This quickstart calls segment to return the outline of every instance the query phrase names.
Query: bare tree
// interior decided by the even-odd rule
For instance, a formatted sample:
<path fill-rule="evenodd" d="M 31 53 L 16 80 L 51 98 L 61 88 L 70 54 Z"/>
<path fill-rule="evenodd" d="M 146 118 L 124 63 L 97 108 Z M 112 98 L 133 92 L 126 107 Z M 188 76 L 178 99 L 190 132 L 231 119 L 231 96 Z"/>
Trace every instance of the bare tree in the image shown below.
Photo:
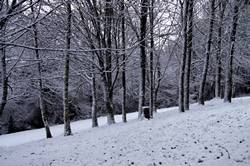
<path fill-rule="evenodd" d="M 52 135 L 50 131 L 48 120 L 48 114 L 46 113 L 44 99 L 44 90 L 42 78 L 42 69 L 40 56 L 38 48 L 39 48 L 38 39 L 38 31 L 37 24 L 35 24 L 31 27 L 33 28 L 34 44 L 35 50 L 36 60 L 38 61 L 37 65 L 38 77 L 39 97 L 39 101 L 42 118 L 44 125 L 46 133 L 46 138 L 52 138 Z M 35 21 L 35 11 L 33 6 L 31 5 L 33 4 L 32 0 L 30 0 L 32 16 L 34 21 Z"/>
<path fill-rule="evenodd" d="M 154 94 L 154 106 L 153 110 L 156 112 L 157 111 L 157 107 L 156 105 L 158 97 L 159 87 L 160 89 L 160 84 L 162 79 L 161 66 L 160 58 L 160 54 L 157 53 L 156 56 L 156 60 L 155 75 L 154 73 L 155 77 L 155 79 L 154 83 L 155 81 Z"/>
<path fill-rule="evenodd" d="M 111 37 L 112 29 L 112 21 L 113 11 L 112 0 L 106 0 L 105 3 L 105 15 L 104 32 L 105 36 L 104 40 L 105 40 L 104 46 L 105 45 L 107 49 L 105 51 L 105 71 L 103 72 L 104 90 L 104 99 L 107 111 L 107 118 L 108 124 L 112 124 L 115 123 L 114 115 L 113 100 L 113 88 L 112 69 L 112 35 Z"/>
<path fill-rule="evenodd" d="M 125 4 L 124 0 L 121 0 L 121 18 L 122 16 L 121 24 L 122 46 L 122 118 L 123 122 L 127 122 L 126 113 L 127 112 L 126 109 L 126 37 L 125 16 Z"/>
<path fill-rule="evenodd" d="M 187 49 L 187 22 L 188 12 L 189 2 L 190 1 L 186 0 L 184 2 L 184 12 L 182 25 L 183 35 L 183 44 L 182 57 L 180 70 L 179 87 L 179 111 L 181 112 L 185 112 L 184 107 L 184 87 L 185 69 Z"/>
<path fill-rule="evenodd" d="M 141 14 L 140 21 L 140 71 L 140 76 L 139 97 L 139 101 L 138 114 L 138 118 L 141 119 L 142 117 L 142 108 L 145 104 L 145 97 L 146 85 L 145 87 L 146 79 L 146 40 L 147 22 L 148 8 L 149 4 L 149 0 L 141 0 L 141 11 L 140 16 Z"/>
<path fill-rule="evenodd" d="M 199 96 L 198 100 L 199 104 L 204 105 L 204 100 L 205 100 L 204 96 L 204 92 L 205 88 L 207 75 L 209 66 L 209 60 L 211 52 L 212 39 L 214 23 L 215 13 L 215 0 L 210 0 L 210 8 L 209 25 L 209 29 L 207 38 L 206 49 L 205 57 L 203 69 L 202 76 L 200 83 L 199 92 Z"/>
<path fill-rule="evenodd" d="M 2 77 L 2 96 L 0 108 L 0 114 L 1 116 L 3 112 L 6 104 L 7 103 L 8 91 L 8 81 L 7 72 L 6 68 L 7 68 L 6 64 L 6 60 L 5 45 L 3 44 L 0 45 L 1 49 L 0 47 L 1 60 L 1 64 L 2 72 L 1 71 Z M 3 37 L 5 33 L 4 32 L 4 26 L 1 30 L 0 28 L 0 37 L 2 42 L 4 43 L 4 39 Z"/>
<path fill-rule="evenodd" d="M 98 127 L 97 112 L 97 107 L 96 102 L 97 104 L 96 99 L 97 101 L 96 82 L 96 69 L 95 65 L 92 65 L 92 76 L 91 78 L 92 82 L 91 86 L 92 96 L 92 127 Z M 94 60 L 94 54 L 92 59 L 94 63 L 95 58 Z"/>
<path fill-rule="evenodd" d="M 10 18 L 11 18 L 23 11 L 24 10 L 17 11 L 17 9 L 26 1 L 24 0 L 19 0 L 21 1 L 13 0 L 12 1 L 10 5 L 4 4 L 8 2 L 1 0 L 0 3 L 0 11 L 1 15 L 0 22 L 0 42 L 1 40 L 0 49 L 1 66 L 2 70 L 2 97 L 0 105 L 0 116 L 1 116 L 4 110 L 5 106 L 7 102 L 8 92 L 8 78 L 7 73 L 6 56 L 5 49 L 6 45 L 4 44 L 5 42 L 5 27 Z"/>
<path fill-rule="evenodd" d="M 69 0 L 66 2 L 67 16 L 67 20 L 66 24 L 67 28 L 66 37 L 66 48 L 65 55 L 64 78 L 64 92 L 63 97 L 64 115 L 64 136 L 67 136 L 73 134 L 71 133 L 70 120 L 70 116 L 69 99 L 69 70 L 70 54 L 69 49 L 70 51 L 71 43 L 71 25 L 72 13 L 71 4 L 71 0 Z"/>
<path fill-rule="evenodd" d="M 90 20 L 85 19 L 84 12 L 79 9 L 80 14 L 82 18 L 84 30 L 86 31 L 88 45 L 93 51 L 96 56 L 97 65 L 96 65 L 98 72 L 101 76 L 103 85 L 103 97 L 106 110 L 107 114 L 107 124 L 115 124 L 114 113 L 113 99 L 114 87 L 118 77 L 119 69 L 118 65 L 113 66 L 114 54 L 118 50 L 114 51 L 112 47 L 117 44 L 117 35 L 120 33 L 116 33 L 114 25 L 115 23 L 114 9 L 114 5 L 112 0 L 100 1 L 92 0 L 86 0 L 87 3 L 80 1 L 82 5 L 82 10 L 87 10 L 91 17 L 87 18 Z M 113 77 L 114 70 L 115 72 L 116 70 L 115 77 Z M 104 4 L 104 10 L 102 9 Z"/>
<path fill-rule="evenodd" d="M 230 49 L 230 53 L 227 59 L 227 65 L 226 72 L 225 85 L 224 98 L 224 102 L 228 102 L 231 103 L 232 97 L 232 87 L 233 79 L 232 81 L 233 69 L 233 61 L 235 50 L 235 43 L 237 30 L 239 15 L 240 10 L 239 9 L 240 5 L 242 1 L 240 0 L 234 0 L 234 10 L 233 14 L 232 29 L 230 37 L 230 45 L 231 45 Z"/>
<path fill-rule="evenodd" d="M 153 117 L 154 107 L 155 109 L 154 94 L 154 86 L 155 88 L 154 79 L 154 0 L 151 0 L 149 17 L 150 27 L 150 66 L 149 72 L 150 70 L 150 103 L 150 113 L 151 117 Z"/>
<path fill-rule="evenodd" d="M 224 15 L 226 7 L 226 2 L 225 0 L 221 0 L 220 2 L 219 0 L 219 15 L 218 32 L 217 47 L 216 60 L 215 83 L 215 97 L 219 98 L 221 95 L 221 63 L 222 45 L 222 33 L 223 23 Z"/>
<path fill-rule="evenodd" d="M 189 110 L 189 103 L 190 85 L 190 70 L 191 66 L 192 52 L 193 28 L 193 0 L 189 0 L 188 14 L 187 21 L 188 22 L 187 29 L 187 53 L 185 69 L 185 73 L 184 88 L 184 108 L 185 110 Z"/>

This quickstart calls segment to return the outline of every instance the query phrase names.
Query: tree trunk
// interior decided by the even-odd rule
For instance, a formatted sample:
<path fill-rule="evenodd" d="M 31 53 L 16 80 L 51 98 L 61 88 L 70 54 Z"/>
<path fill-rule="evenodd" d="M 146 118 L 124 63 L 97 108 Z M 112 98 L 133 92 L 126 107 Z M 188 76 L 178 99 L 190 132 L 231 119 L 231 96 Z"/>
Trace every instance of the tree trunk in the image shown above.
<path fill-rule="evenodd" d="M 154 111 L 157 112 L 157 108 L 156 104 L 158 99 L 158 95 L 161 79 L 161 67 L 160 58 L 160 54 L 156 54 L 156 59 L 157 57 L 156 62 L 156 76 L 155 81 L 156 79 L 155 83 L 156 82 L 154 93 Z"/>
<path fill-rule="evenodd" d="M 107 114 L 107 121 L 108 125 L 114 124 L 115 122 L 113 108 L 113 94 L 109 87 L 109 86 L 106 80 L 104 80 L 104 100 L 106 108 Z"/>
<path fill-rule="evenodd" d="M 44 104 L 44 93 L 42 79 L 42 72 L 41 61 L 38 49 L 35 50 L 36 60 L 38 60 L 37 69 L 38 73 L 38 77 L 39 95 L 39 99 L 40 109 L 42 117 L 42 118 L 44 125 L 46 134 L 46 138 L 52 138 L 52 135 L 50 131 L 48 120 L 48 114 L 46 112 Z M 37 48 L 39 48 L 38 41 L 38 32 L 36 24 L 35 24 L 31 27 L 33 27 L 34 39 L 34 47 Z M 34 7 L 31 5 L 31 12 L 32 10 L 33 19 L 35 19 L 35 14 Z M 30 0 L 30 5 L 31 3 L 32 5 L 32 0 Z"/>
<path fill-rule="evenodd" d="M 199 93 L 198 103 L 202 105 L 206 104 L 204 102 L 205 100 L 204 95 L 206 80 L 209 65 L 209 61 L 211 49 L 212 40 L 213 30 L 214 23 L 215 9 L 215 0 L 210 0 L 210 16 L 209 21 L 210 19 L 209 28 L 208 36 L 207 40 L 206 47 L 205 59 L 203 69 L 202 76 L 200 84 Z"/>
<path fill-rule="evenodd" d="M 154 107 L 155 109 L 154 96 L 154 67 L 153 69 L 154 63 L 154 0 L 151 0 L 150 11 L 150 18 L 149 16 L 150 20 L 150 103 L 149 101 L 150 105 L 150 114 L 151 118 L 153 117 Z"/>
<path fill-rule="evenodd" d="M 141 71 L 140 76 L 139 95 L 139 99 L 138 114 L 138 118 L 142 120 L 143 116 L 142 108 L 145 104 L 145 93 L 146 87 L 145 89 L 146 75 L 146 39 L 147 21 L 147 14 L 148 10 L 149 2 L 148 0 L 141 0 L 141 8 L 140 27 L 140 69 Z"/>
<path fill-rule="evenodd" d="M 1 60 L 2 76 L 2 97 L 0 105 L 0 117 L 1 117 L 5 107 L 7 103 L 8 91 L 8 80 L 6 63 L 5 44 L 1 44 L 0 45 L 0 56 Z M 3 18 L 0 19 L 0 41 L 3 43 L 5 42 L 5 37 L 4 39 L 5 33 L 5 28 L 6 24 L 11 17 L 15 15 L 15 9 L 16 9 L 24 3 L 26 1 L 22 1 L 18 3 L 17 2 L 16 0 L 12 0 L 11 4 L 5 5 L 7 7 L 6 11 L 3 10 L 5 10 L 3 6 L 4 6 L 4 1 L 1 1 L 1 7 L 0 12 L 3 17 Z"/>
<path fill-rule="evenodd" d="M 187 33 L 187 54 L 186 61 L 185 72 L 184 89 L 184 108 L 185 110 L 189 110 L 189 100 L 190 82 L 190 73 L 192 54 L 192 46 L 193 28 L 193 0 L 189 0 L 188 15 L 187 20 L 188 24 Z"/>
<path fill-rule="evenodd" d="M 232 30 L 230 38 L 231 42 L 230 54 L 227 60 L 227 67 L 226 72 L 225 85 L 224 98 L 224 102 L 228 102 L 231 103 L 232 95 L 232 83 L 233 65 L 233 58 L 235 50 L 235 42 L 237 29 L 239 13 L 240 0 L 234 0 L 234 12 L 232 26 Z"/>
<path fill-rule="evenodd" d="M 189 4 L 188 6 L 189 1 L 187 0 L 185 0 L 184 5 L 185 5 L 184 9 L 185 8 L 183 20 L 182 24 L 183 32 L 183 43 L 182 58 L 180 70 L 179 88 L 179 110 L 180 112 L 184 112 L 184 85 L 185 69 L 186 58 L 187 48 L 187 22 L 188 8 Z"/>
<path fill-rule="evenodd" d="M 124 0 L 122 0 L 121 3 L 121 8 L 122 16 L 121 14 L 122 19 L 121 24 L 122 42 L 122 73 L 122 120 L 123 122 L 127 122 L 126 113 L 127 112 L 126 109 L 126 43 L 125 20 L 125 7 Z"/>
<path fill-rule="evenodd" d="M 114 115 L 113 102 L 113 92 L 112 69 L 112 51 L 111 53 L 112 45 L 112 39 L 111 35 L 112 31 L 112 17 L 113 13 L 112 0 L 106 0 L 105 9 L 105 36 L 107 49 L 105 52 L 105 64 L 106 64 L 105 68 L 104 87 L 104 94 L 105 102 L 107 113 L 107 122 L 109 125 L 115 123 Z"/>
<path fill-rule="evenodd" d="M 64 104 L 63 102 L 64 110 L 64 136 L 67 136 L 72 134 L 71 131 L 70 122 L 70 118 L 69 101 L 69 69 L 70 51 L 69 53 L 71 42 L 71 22 L 72 16 L 71 5 L 71 1 L 69 0 L 66 2 L 67 12 L 67 25 L 66 42 L 66 48 L 65 59 L 64 84 L 64 94 L 63 98 Z"/>
<path fill-rule="evenodd" d="M 219 3 L 219 19 L 218 36 L 218 42 L 217 40 L 218 49 L 216 55 L 216 63 L 215 86 L 215 96 L 216 98 L 220 98 L 221 94 L 221 60 L 222 48 L 221 50 L 222 44 L 222 31 L 224 15 L 226 5 L 226 1 L 225 0 L 221 0 Z"/>
<path fill-rule="evenodd" d="M 1 71 L 2 77 L 2 96 L 0 108 L 0 118 L 3 112 L 7 102 L 8 92 L 8 82 L 6 61 L 5 46 L 4 44 L 0 44 L 0 49 L 1 63 L 2 73 Z M 1 30 L 0 28 L 0 40 L 4 42 L 4 26 Z"/>
<path fill-rule="evenodd" d="M 92 65 L 92 84 L 91 86 L 92 90 L 91 88 L 92 94 L 92 127 L 98 127 L 97 111 L 96 102 L 97 98 L 96 97 L 96 80 L 95 67 L 96 66 Z"/>

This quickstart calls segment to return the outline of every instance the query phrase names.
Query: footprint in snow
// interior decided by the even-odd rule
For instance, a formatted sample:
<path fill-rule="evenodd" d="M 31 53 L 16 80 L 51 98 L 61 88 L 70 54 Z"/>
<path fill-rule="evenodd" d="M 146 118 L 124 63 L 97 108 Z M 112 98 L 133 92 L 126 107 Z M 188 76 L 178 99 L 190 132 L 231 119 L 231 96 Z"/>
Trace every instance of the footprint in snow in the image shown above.
<path fill-rule="evenodd" d="M 246 140 L 243 139 L 238 142 L 241 143 L 242 143 Z"/>
<path fill-rule="evenodd" d="M 198 163 L 201 163 L 205 161 L 201 159 L 200 159 L 199 158 Z"/>

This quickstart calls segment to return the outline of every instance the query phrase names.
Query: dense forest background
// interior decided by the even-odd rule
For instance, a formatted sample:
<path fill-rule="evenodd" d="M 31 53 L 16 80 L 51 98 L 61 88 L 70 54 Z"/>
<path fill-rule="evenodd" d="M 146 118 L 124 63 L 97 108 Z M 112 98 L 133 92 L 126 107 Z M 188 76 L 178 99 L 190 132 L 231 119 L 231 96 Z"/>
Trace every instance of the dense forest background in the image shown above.
<path fill-rule="evenodd" d="M 231 71 L 232 75 L 232 97 L 250 94 L 250 2 L 246 0 L 168 0 L 104 0 L 2 0 L 0 4 L 0 17 L 1 79 L 0 83 L 1 109 L 0 134 L 4 134 L 46 126 L 63 123 L 68 124 L 70 120 L 93 118 L 93 127 L 98 125 L 94 117 L 107 115 L 109 124 L 114 123 L 113 114 L 123 114 L 124 122 L 126 112 L 131 112 L 140 111 L 142 106 L 150 106 L 151 110 L 158 108 L 180 105 L 180 81 L 188 72 L 190 76 L 188 96 L 190 103 L 199 102 L 217 97 L 223 98 L 227 87 L 225 86 Z M 190 70 L 181 76 L 182 71 L 188 70 L 183 68 L 183 62 L 189 64 L 182 58 L 185 53 L 190 59 Z M 66 135 L 71 133 L 70 127 L 66 125 Z M 230 69 L 230 56 L 232 60 L 232 69 Z"/>

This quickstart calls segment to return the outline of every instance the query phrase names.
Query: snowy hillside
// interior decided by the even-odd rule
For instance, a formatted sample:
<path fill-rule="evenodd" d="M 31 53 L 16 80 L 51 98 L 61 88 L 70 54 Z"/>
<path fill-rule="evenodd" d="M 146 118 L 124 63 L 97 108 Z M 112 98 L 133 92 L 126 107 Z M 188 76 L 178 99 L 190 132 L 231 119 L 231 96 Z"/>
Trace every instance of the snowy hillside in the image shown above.
<path fill-rule="evenodd" d="M 185 113 L 179 113 L 177 108 L 171 108 L 159 110 L 154 119 L 141 121 L 135 120 L 138 113 L 133 113 L 128 115 L 129 122 L 126 124 L 120 123 L 110 126 L 104 126 L 90 130 L 91 121 L 87 120 L 83 121 L 79 121 L 72 124 L 73 136 L 65 137 L 61 136 L 63 130 L 63 126 L 58 126 L 52 127 L 52 134 L 57 137 L 48 140 L 43 139 L 44 135 L 43 130 L 35 130 L 0 136 L 0 166 L 26 166 L 30 165 L 37 166 L 47 165 L 58 166 L 95 166 L 99 165 L 112 166 L 126 166 L 130 165 L 143 166 L 149 166 L 162 165 L 167 166 L 196 165 L 205 165 L 210 166 L 214 165 L 225 166 L 250 166 L 250 97 L 239 98 L 234 99 L 232 104 L 225 104 L 220 100 L 213 100 L 206 103 L 207 106 L 191 105 L 191 110 Z M 106 119 L 101 117 L 98 122 L 103 125 Z M 120 117 L 116 117 L 118 122 Z"/>

